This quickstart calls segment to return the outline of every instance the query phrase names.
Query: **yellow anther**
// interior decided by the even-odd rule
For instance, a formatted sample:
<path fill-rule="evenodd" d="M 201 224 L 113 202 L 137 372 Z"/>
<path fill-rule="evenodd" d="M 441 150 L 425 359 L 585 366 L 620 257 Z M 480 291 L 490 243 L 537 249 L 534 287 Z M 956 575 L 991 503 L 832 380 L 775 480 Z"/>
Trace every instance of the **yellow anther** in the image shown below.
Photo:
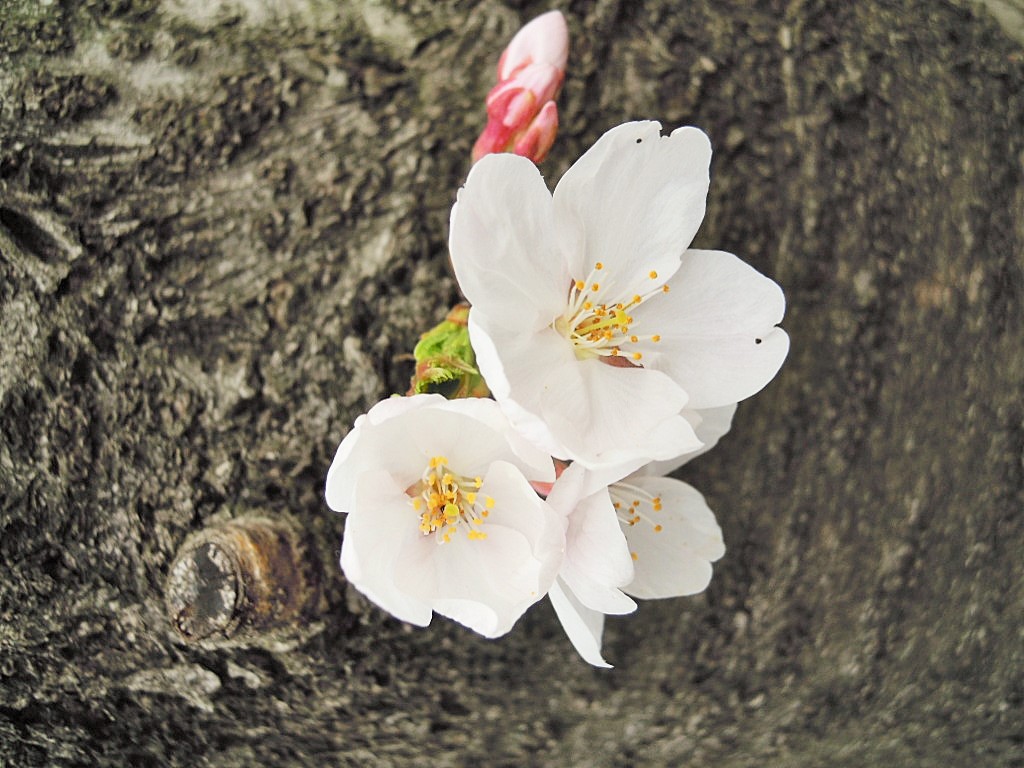
<path fill-rule="evenodd" d="M 642 297 L 639 295 L 634 295 L 631 303 L 634 304 L 640 304 L 642 301 Z"/>
<path fill-rule="evenodd" d="M 591 286 L 591 291 L 596 292 L 600 291 L 600 287 L 599 283 L 594 282 Z"/>
<path fill-rule="evenodd" d="M 485 496 L 485 505 L 488 510 L 494 508 L 495 502 L 493 498 L 489 496 Z"/>
<path fill-rule="evenodd" d="M 663 529 L 662 525 L 658 524 L 660 525 L 655 525 L 654 530 L 656 532 L 661 532 Z"/>
<path fill-rule="evenodd" d="M 585 310 L 589 310 L 593 308 L 593 304 L 589 301 L 585 301 L 583 304 L 583 309 Z"/>
<path fill-rule="evenodd" d="M 485 518 L 489 516 L 489 510 L 485 509 L 486 510 L 482 510 L 480 514 L 482 518 Z"/>
<path fill-rule="evenodd" d="M 670 290 L 669 284 L 665 284 L 662 287 L 662 291 L 667 294 Z"/>
<path fill-rule="evenodd" d="M 464 497 L 469 504 L 475 504 L 477 496 L 477 494 L 472 492 L 468 492 L 464 494 Z"/>
<path fill-rule="evenodd" d="M 639 560 L 638 559 L 638 554 L 635 552 L 631 552 L 631 558 L 635 561 Z"/>
<path fill-rule="evenodd" d="M 642 354 L 639 352 L 634 352 L 631 356 L 634 360 L 638 360 L 642 359 Z"/>
<path fill-rule="evenodd" d="M 602 262 L 596 262 L 595 265 L 595 270 L 599 270 L 603 269 L 603 265 L 604 266 Z"/>
<path fill-rule="evenodd" d="M 630 341 L 634 343 L 638 342 L 639 338 L 637 337 L 639 336 L 633 335 L 630 337 Z"/>
<path fill-rule="evenodd" d="M 474 478 L 474 484 L 477 489 L 481 488 L 482 482 L 482 478 L 478 476 Z"/>
<path fill-rule="evenodd" d="M 656 271 L 652 270 L 649 273 L 649 278 L 651 279 L 655 279 L 658 277 L 658 273 Z"/>
<path fill-rule="evenodd" d="M 575 283 L 575 287 L 577 291 L 581 291 L 585 288 L 585 284 L 582 280 L 577 280 Z"/>
<path fill-rule="evenodd" d="M 661 339 L 660 335 L 655 334 L 651 338 L 652 342 L 658 343 Z"/>
<path fill-rule="evenodd" d="M 423 501 L 422 497 L 415 497 L 412 501 L 413 510 L 418 512 L 422 509 Z"/>

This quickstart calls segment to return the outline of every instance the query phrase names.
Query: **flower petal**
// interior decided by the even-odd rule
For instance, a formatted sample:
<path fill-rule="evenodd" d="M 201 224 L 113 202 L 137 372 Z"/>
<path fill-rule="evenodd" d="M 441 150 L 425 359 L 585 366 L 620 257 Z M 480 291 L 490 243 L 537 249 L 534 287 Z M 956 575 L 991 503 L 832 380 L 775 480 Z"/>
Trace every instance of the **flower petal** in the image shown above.
<path fill-rule="evenodd" d="M 566 263 L 558 252 L 554 237 L 551 196 L 536 167 L 530 160 L 515 155 L 497 154 L 485 156 L 474 165 L 452 211 L 449 243 L 452 262 L 461 290 L 472 305 L 481 307 L 492 321 L 524 333 L 548 326 L 563 309 L 570 279 Z"/>
<path fill-rule="evenodd" d="M 686 403 L 686 395 L 671 379 L 660 372 L 638 368 L 617 368 L 591 358 L 549 372 L 548 388 L 543 391 L 540 414 L 553 434 L 567 448 L 569 458 L 590 466 L 627 461 L 633 457 L 664 459 L 701 446 L 689 424 L 678 413 Z"/>
<path fill-rule="evenodd" d="M 569 640 L 583 659 L 595 667 L 612 668 L 601 655 L 601 648 L 604 620 L 604 614 L 586 607 L 557 579 L 549 593 L 550 600 Z"/>
<path fill-rule="evenodd" d="M 462 474 L 469 476 L 481 474 L 496 460 L 510 461 L 522 470 L 529 480 L 548 481 L 553 480 L 554 470 L 550 457 L 515 433 L 499 405 L 490 399 L 470 398 L 449 401 L 439 395 L 417 395 L 412 397 L 392 398 L 376 404 L 365 416 L 361 416 L 339 447 L 328 473 L 326 491 L 328 505 L 337 511 L 350 511 L 356 479 L 367 469 L 387 470 L 404 489 L 419 478 L 432 456 L 445 455 Z"/>
<path fill-rule="evenodd" d="M 461 398 L 439 404 L 438 409 L 465 414 L 489 426 L 501 435 L 503 441 L 512 453 L 505 455 L 505 459 L 516 465 L 529 481 L 552 482 L 555 476 L 553 463 L 550 454 L 515 431 L 501 408 L 495 401 L 488 398 Z M 471 458 L 471 446 L 467 458 Z"/>
<path fill-rule="evenodd" d="M 552 433 L 542 414 L 541 394 L 551 387 L 552 372 L 577 363 L 570 344 L 552 328 L 545 328 L 533 334 L 523 333 L 494 324 L 477 307 L 470 311 L 468 324 L 470 337 L 478 367 L 493 395 L 517 430 L 527 439 L 554 456 L 564 458 L 568 455 L 565 447 Z"/>
<path fill-rule="evenodd" d="M 632 476 L 629 482 L 661 499 L 662 511 L 652 513 L 663 529 L 659 531 L 646 522 L 623 528 L 634 558 L 635 578 L 623 591 L 637 598 L 650 599 L 696 594 L 705 589 L 711 578 L 711 563 L 719 559 L 725 552 L 721 530 L 701 494 L 686 483 L 669 478 Z"/>
<path fill-rule="evenodd" d="M 658 122 L 632 122 L 615 127 L 603 135 L 562 177 L 554 193 L 555 220 L 559 241 L 573 278 L 585 280 L 598 261 L 604 264 L 600 279 L 608 295 L 627 297 L 656 288 L 677 270 L 682 252 L 689 246 L 703 219 L 709 183 L 710 143 L 706 135 L 697 128 L 679 128 L 669 136 L 661 136 Z M 653 271 L 659 276 L 653 281 L 648 275 Z"/>
<path fill-rule="evenodd" d="M 368 471 L 361 474 L 356 483 L 353 506 L 346 521 L 340 561 L 347 579 L 373 602 L 399 619 L 424 627 L 431 621 L 431 608 L 428 602 L 406 592 L 395 583 L 395 570 L 401 566 L 399 554 L 411 546 L 423 546 L 425 542 L 417 527 L 417 516 L 410 506 L 408 497 L 387 472 Z"/>
<path fill-rule="evenodd" d="M 578 496 L 586 470 L 579 464 L 573 464 L 566 469 L 556 482 L 548 499 L 551 506 L 568 514 L 568 527 L 566 533 L 566 552 L 559 576 L 585 606 L 609 614 L 631 613 L 637 606 L 618 589 L 633 580 L 633 566 L 628 547 L 606 487 L 583 498 Z"/>
<path fill-rule="evenodd" d="M 697 436 L 704 444 L 701 448 L 683 454 L 671 460 L 650 462 L 642 470 L 642 474 L 652 476 L 661 476 L 669 474 L 690 461 L 712 449 L 726 433 L 730 430 L 733 416 L 738 405 L 734 403 L 720 407 L 700 410 L 684 409 L 682 414 L 693 427 Z"/>
<path fill-rule="evenodd" d="M 387 400 L 374 406 L 369 413 L 359 417 L 340 445 L 329 469 L 326 482 L 326 500 L 332 510 L 349 513 L 353 508 L 356 482 L 362 472 L 373 469 L 387 471 L 406 487 L 418 477 L 429 458 L 417 444 L 402 437 L 401 419 L 392 422 L 390 415 L 382 418 L 381 411 L 388 412 L 393 401 Z M 418 397 L 399 399 L 410 401 L 405 408 L 396 410 L 395 415 L 409 414 L 412 419 L 426 402 Z"/>
<path fill-rule="evenodd" d="M 643 334 L 660 334 L 661 340 L 643 350 L 649 367 L 665 372 L 685 390 L 690 398 L 687 407 L 695 409 L 713 408 L 741 401 L 762 389 L 776 375 L 789 349 L 788 335 L 775 325 L 783 319 L 785 299 L 778 285 L 733 255 L 722 251 L 687 250 L 679 270 L 671 281 L 671 292 L 653 298 L 634 310 L 635 330 Z"/>

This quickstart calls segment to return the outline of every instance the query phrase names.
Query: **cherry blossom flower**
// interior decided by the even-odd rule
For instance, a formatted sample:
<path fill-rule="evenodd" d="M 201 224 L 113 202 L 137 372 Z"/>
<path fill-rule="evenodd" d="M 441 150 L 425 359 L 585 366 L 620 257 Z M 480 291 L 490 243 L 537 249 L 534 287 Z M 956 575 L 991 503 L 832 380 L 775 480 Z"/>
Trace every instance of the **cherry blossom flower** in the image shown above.
<path fill-rule="evenodd" d="M 687 249 L 703 219 L 709 182 L 710 144 L 704 132 L 687 126 L 662 137 L 657 122 L 632 122 L 611 129 L 566 172 L 551 195 L 534 164 L 513 155 L 488 155 L 475 164 L 451 214 L 450 251 L 459 286 L 470 303 L 469 332 L 480 370 L 492 392 L 519 430 L 554 456 L 596 468 L 634 460 L 666 460 L 701 448 L 682 410 L 729 406 L 759 391 L 774 377 L 788 352 L 789 338 L 777 325 L 784 315 L 784 297 L 778 285 L 728 252 Z"/>
<path fill-rule="evenodd" d="M 498 82 L 487 96 L 488 123 L 473 147 L 472 155 L 474 162 L 489 153 L 512 152 L 538 163 L 544 159 L 553 144 L 558 128 L 557 108 L 554 101 L 563 82 L 568 55 L 568 32 L 564 16 L 558 11 L 550 11 L 532 20 L 516 34 L 503 53 L 498 65 Z"/>
<path fill-rule="evenodd" d="M 546 594 L 563 559 L 565 519 L 536 494 L 529 482 L 549 482 L 555 478 L 551 457 L 526 442 L 514 431 L 494 400 L 472 398 L 449 401 L 436 394 L 383 400 L 360 417 L 340 445 L 327 477 L 326 498 L 331 509 L 348 513 L 340 561 L 348 580 L 371 600 L 400 619 L 423 627 L 429 623 L 433 612 L 444 615 L 489 638 L 507 633 L 526 609 Z"/>
<path fill-rule="evenodd" d="M 566 557 L 548 596 L 571 642 L 583 659 L 594 666 L 609 667 L 601 653 L 604 616 L 630 613 L 637 607 L 631 598 L 652 599 L 696 594 L 704 590 L 711 579 L 712 563 L 725 554 L 721 531 L 701 494 L 683 481 L 661 476 L 703 452 L 704 448 L 669 462 L 648 464 L 625 478 L 614 477 L 615 469 L 592 471 L 577 463 L 570 465 L 555 482 L 547 501 L 568 518 Z M 684 414 L 707 447 L 711 447 L 729 430 L 735 404 L 701 412 L 689 411 Z"/>

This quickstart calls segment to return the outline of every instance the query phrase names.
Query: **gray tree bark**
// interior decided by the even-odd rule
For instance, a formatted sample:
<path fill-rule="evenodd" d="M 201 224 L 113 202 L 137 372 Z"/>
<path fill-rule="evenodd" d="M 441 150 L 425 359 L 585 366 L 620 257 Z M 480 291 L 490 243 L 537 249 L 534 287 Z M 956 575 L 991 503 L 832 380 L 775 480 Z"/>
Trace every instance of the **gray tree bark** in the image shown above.
<path fill-rule="evenodd" d="M 551 183 L 609 126 L 638 117 L 704 127 L 716 147 L 707 217 L 697 245 L 735 251 L 785 287 L 793 352 L 774 384 L 740 407 L 732 433 L 682 475 L 708 495 L 729 547 L 705 596 L 645 603 L 635 616 L 609 621 L 605 646 L 614 671 L 593 670 L 577 659 L 546 603 L 534 607 L 507 638 L 489 642 L 441 618 L 424 631 L 400 625 L 346 586 L 336 560 L 345 521 L 322 502 L 323 478 L 336 446 L 360 411 L 407 385 L 412 365 L 402 357 L 459 296 L 446 264 L 447 217 L 483 119 L 482 103 L 500 50 L 521 22 L 549 7 L 535 2 L 394 0 L 10 0 L 0 16 L 0 765 L 682 766 L 1024 765 L 1024 519 L 1024 182 L 1024 58 L 1018 29 L 1002 28 L 980 6 L 928 1 L 818 0 L 747 3 L 575 0 L 564 5 L 573 39 L 559 138 L 542 169 Z M 291 526 L 302 563 L 319 563 L 304 609 L 270 632 L 253 622 L 229 642 L 185 642 L 165 591 L 175 558 L 190 536 L 249 514 Z"/>

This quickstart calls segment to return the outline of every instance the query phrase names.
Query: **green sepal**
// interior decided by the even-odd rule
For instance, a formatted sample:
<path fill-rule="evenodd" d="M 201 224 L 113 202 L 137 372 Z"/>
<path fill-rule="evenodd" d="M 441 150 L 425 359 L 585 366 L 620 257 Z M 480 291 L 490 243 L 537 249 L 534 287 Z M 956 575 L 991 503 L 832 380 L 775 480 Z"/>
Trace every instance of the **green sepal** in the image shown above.
<path fill-rule="evenodd" d="M 444 321 L 422 335 L 413 352 L 416 363 L 416 368 L 410 384 L 409 394 L 438 393 L 449 399 L 469 397 L 487 397 L 490 393 L 475 363 L 475 357 L 469 338 L 467 323 L 469 309 L 468 305 L 460 304 L 453 308 Z"/>

